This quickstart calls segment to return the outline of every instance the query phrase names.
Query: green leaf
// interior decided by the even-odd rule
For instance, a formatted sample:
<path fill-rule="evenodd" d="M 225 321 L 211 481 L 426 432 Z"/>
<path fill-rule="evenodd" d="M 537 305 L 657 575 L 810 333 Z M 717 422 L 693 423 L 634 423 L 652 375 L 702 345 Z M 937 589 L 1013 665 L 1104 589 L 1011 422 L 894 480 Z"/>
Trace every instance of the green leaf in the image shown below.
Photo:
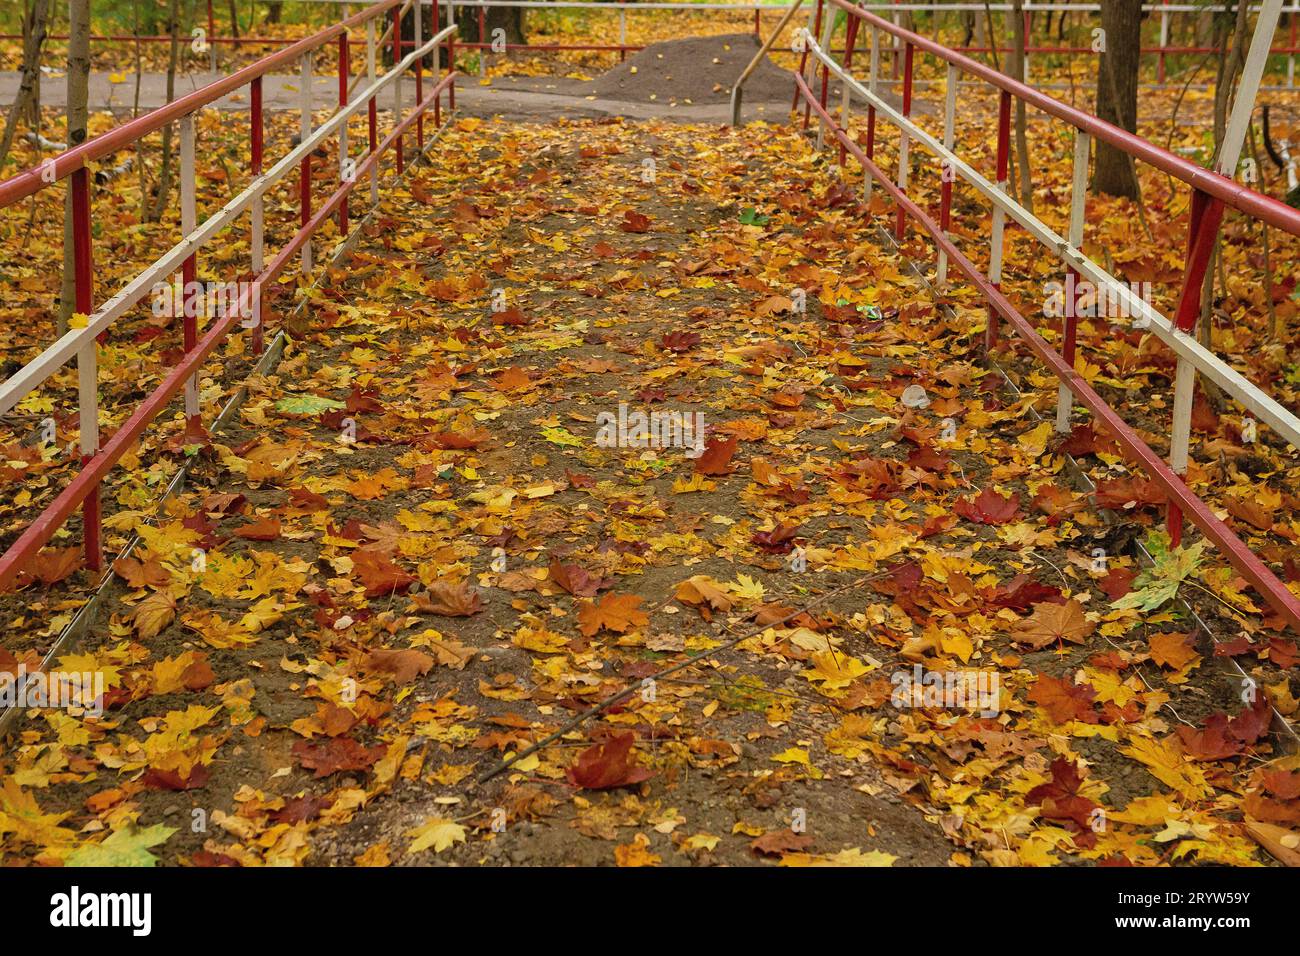
<path fill-rule="evenodd" d="M 582 446 L 585 442 L 563 427 L 556 426 L 554 427 L 544 427 L 541 433 L 543 438 L 552 443 L 563 446 Z"/>
<path fill-rule="evenodd" d="M 309 416 L 318 415 L 326 411 L 346 408 L 345 403 L 313 394 L 289 395 L 277 402 L 275 406 L 278 411 L 293 414 Z"/>
<path fill-rule="evenodd" d="M 769 221 L 770 217 L 758 214 L 754 207 L 745 207 L 739 215 L 739 222 L 746 225 L 761 226 L 766 225 Z"/>
<path fill-rule="evenodd" d="M 151 847 L 160 845 L 170 838 L 178 829 L 158 824 L 142 830 L 134 825 L 115 831 L 98 844 L 84 844 L 66 858 L 65 865 L 75 867 L 154 867 L 159 859 L 148 851 Z"/>
<path fill-rule="evenodd" d="M 1167 536 L 1161 533 L 1150 535 L 1146 544 L 1155 564 L 1141 572 L 1135 580 L 1133 590 L 1115 601 L 1112 606 L 1117 609 L 1135 609 L 1149 612 L 1155 610 L 1176 596 L 1180 586 L 1186 579 L 1195 575 L 1203 561 L 1204 541 L 1199 541 L 1187 548 L 1169 549 Z"/>

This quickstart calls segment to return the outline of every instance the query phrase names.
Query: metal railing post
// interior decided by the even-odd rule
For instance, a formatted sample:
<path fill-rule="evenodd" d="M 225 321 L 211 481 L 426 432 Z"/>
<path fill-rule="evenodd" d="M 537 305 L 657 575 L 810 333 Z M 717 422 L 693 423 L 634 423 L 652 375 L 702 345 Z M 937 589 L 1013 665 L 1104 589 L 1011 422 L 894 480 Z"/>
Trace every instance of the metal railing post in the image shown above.
<path fill-rule="evenodd" d="M 835 17 L 827 15 L 824 19 L 819 41 L 822 49 L 829 50 L 834 28 Z M 822 79 L 819 100 L 824 112 L 827 102 L 829 83 L 829 67 L 822 63 Z M 827 123 L 823 120 L 819 126 L 817 138 L 817 148 L 819 152 L 823 146 Z M 816 70 L 814 65 L 814 77 Z"/>
<path fill-rule="evenodd" d="M 88 316 L 93 310 L 93 255 L 89 174 L 84 165 L 72 174 L 69 181 L 73 227 L 74 279 L 74 306 L 77 313 Z M 97 370 L 97 341 L 92 338 L 77 352 L 79 425 L 80 429 L 79 448 L 83 467 L 99 450 Z M 100 570 L 103 564 L 102 547 L 101 485 L 96 481 L 82 503 L 85 564 L 90 570 Z"/>
<path fill-rule="evenodd" d="M 1082 250 L 1086 212 L 1090 150 L 1090 136 L 1086 133 L 1077 129 L 1074 153 L 1070 217 L 1067 240 L 1072 249 Z M 1070 366 L 1074 367 L 1077 338 L 1077 313 L 1075 287 L 1079 272 L 1071 265 L 1067 272 L 1067 281 L 1063 296 L 1063 338 L 1061 355 Z M 1071 429 L 1070 421 L 1074 396 L 1064 381 L 1058 386 L 1058 403 L 1055 429 L 1059 433 L 1069 433 Z"/>
<path fill-rule="evenodd" d="M 305 142 L 312 132 L 312 53 L 308 52 L 303 55 L 301 70 L 300 142 Z M 312 201 L 311 166 L 311 155 L 310 151 L 303 155 L 300 165 L 300 222 L 304 227 L 310 221 Z M 302 247 L 301 266 L 304 275 L 309 274 L 312 268 L 312 243 L 309 237 Z"/>
<path fill-rule="evenodd" d="M 255 179 L 262 175 L 264 160 L 264 129 L 262 76 L 254 78 L 250 85 L 250 137 L 251 175 Z M 253 200 L 251 211 L 250 263 L 252 272 L 255 277 L 260 275 L 264 267 L 264 197 L 259 193 Z M 254 356 L 261 356 L 264 346 L 262 302 L 258 283 L 258 301 L 254 303 L 254 324 L 251 331 L 251 349 Z"/>
<path fill-rule="evenodd" d="M 868 89 L 875 96 L 878 92 L 879 54 L 879 28 L 872 23 L 869 62 Z M 876 118 L 876 108 L 874 102 L 868 102 L 868 117 L 865 148 L 865 155 L 874 161 Z M 864 173 L 863 193 L 864 201 L 870 199 L 872 192 L 872 175 Z"/>
<path fill-rule="evenodd" d="M 843 64 L 846 71 L 851 69 L 853 55 L 859 24 L 858 18 L 849 18 L 847 24 Z M 842 92 L 839 121 L 842 129 L 848 131 L 850 120 L 851 94 L 850 86 L 846 83 L 842 83 Z M 839 148 L 839 165 L 844 167 L 847 157 L 847 151 L 841 142 Z"/>
<path fill-rule="evenodd" d="M 954 148 L 955 134 L 955 114 L 959 75 L 956 66 L 948 64 L 945 97 L 944 130 L 943 146 L 950 151 Z M 941 166 L 941 193 L 940 226 L 946 236 L 950 230 L 952 193 L 955 171 L 946 160 Z M 945 284 L 947 279 L 948 257 L 945 249 L 940 248 L 936 268 L 936 283 L 941 286 Z"/>
<path fill-rule="evenodd" d="M 197 227 L 194 114 L 187 114 L 180 119 L 180 170 L 181 234 L 188 237 Z M 198 344 L 198 313 L 202 307 L 206 313 L 206 299 L 197 281 L 197 253 L 193 253 L 184 260 L 182 268 L 183 337 L 184 352 L 188 355 Z M 186 382 L 184 401 L 187 424 L 195 425 L 200 422 L 197 370 Z"/>
<path fill-rule="evenodd" d="M 376 66 L 376 43 L 375 20 L 370 18 L 367 22 L 367 72 L 369 92 L 367 116 L 368 124 L 368 154 L 373 155 L 377 148 L 377 112 L 376 95 L 374 88 L 377 81 Z M 378 205 L 378 163 L 370 165 L 370 195 L 372 208 Z"/>
<path fill-rule="evenodd" d="M 902 108 L 902 114 L 905 119 L 909 119 L 911 114 L 914 58 L 914 48 L 912 42 L 906 42 L 904 52 Z M 909 158 L 910 140 L 906 127 L 900 127 L 899 162 L 897 184 L 900 190 L 906 193 L 909 179 Z M 906 226 L 906 212 L 900 203 L 896 212 L 895 239 L 900 244 L 904 241 Z"/>
<path fill-rule="evenodd" d="M 824 0 L 817 0 L 816 5 L 809 10 L 809 25 L 803 29 L 806 35 L 815 36 L 819 34 Z M 809 58 L 808 50 L 805 46 L 801 53 L 798 72 L 807 80 L 807 66 Z M 792 99 L 791 112 L 798 110 L 799 92 L 797 85 Z M 808 110 L 805 110 L 804 128 L 807 129 L 808 119 Z"/>
<path fill-rule="evenodd" d="M 338 103 L 340 110 L 345 109 L 349 102 L 350 56 L 348 34 L 340 33 L 338 53 L 339 61 L 338 86 Z M 350 170 L 348 123 L 344 121 L 339 128 L 338 152 L 339 164 L 339 176 L 341 184 L 355 177 Z M 349 225 L 349 195 L 344 195 L 340 203 L 338 212 L 340 237 L 346 237 Z"/>
<path fill-rule="evenodd" d="M 441 63 L 442 53 L 440 44 L 434 46 L 434 54 L 432 79 L 437 85 L 441 71 Z M 439 0 L 433 0 L 432 7 L 432 29 L 434 34 L 441 31 L 441 21 Z M 435 97 L 434 109 L 435 125 L 440 128 L 442 124 L 441 117 L 441 104 L 442 94 L 440 90 Z"/>
<path fill-rule="evenodd" d="M 393 71 L 397 72 L 400 68 L 400 63 L 402 59 L 400 29 L 400 7 L 394 7 L 392 17 Z M 394 107 L 393 125 L 396 129 L 401 124 L 402 106 L 401 84 L 403 77 L 399 76 L 393 81 L 394 99 Z M 395 164 L 397 173 L 401 176 L 405 166 L 403 137 L 399 134 L 394 145 Z"/>
<path fill-rule="evenodd" d="M 1004 90 L 1000 96 L 997 135 L 996 168 L 996 186 L 1003 194 L 1008 191 L 1010 134 L 1011 93 Z M 993 210 L 988 277 L 994 288 L 1000 288 L 1003 254 L 1005 219 L 1005 210 L 999 205 L 995 205 Z M 989 305 L 985 345 L 986 352 L 996 348 L 998 329 L 998 313 Z"/>
<path fill-rule="evenodd" d="M 415 48 L 419 49 L 423 43 L 422 20 L 422 8 L 423 0 L 414 0 L 412 7 L 415 42 Z M 415 102 L 417 109 L 423 101 L 422 88 L 423 56 L 417 56 L 415 62 Z M 421 110 L 417 115 L 416 125 L 417 150 L 422 153 L 425 141 L 424 132 L 424 114 Z"/>

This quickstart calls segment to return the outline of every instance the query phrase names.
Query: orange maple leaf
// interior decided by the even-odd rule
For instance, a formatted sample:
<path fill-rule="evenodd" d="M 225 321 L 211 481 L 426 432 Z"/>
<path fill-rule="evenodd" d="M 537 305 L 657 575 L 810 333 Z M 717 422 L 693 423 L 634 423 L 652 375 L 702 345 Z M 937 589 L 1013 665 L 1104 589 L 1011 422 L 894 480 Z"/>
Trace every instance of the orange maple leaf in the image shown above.
<path fill-rule="evenodd" d="M 589 637 L 604 629 L 620 634 L 649 623 L 648 615 L 638 609 L 643 599 L 633 595 L 606 594 L 598 603 L 591 601 L 583 602 L 579 610 L 579 626 L 582 634 Z"/>

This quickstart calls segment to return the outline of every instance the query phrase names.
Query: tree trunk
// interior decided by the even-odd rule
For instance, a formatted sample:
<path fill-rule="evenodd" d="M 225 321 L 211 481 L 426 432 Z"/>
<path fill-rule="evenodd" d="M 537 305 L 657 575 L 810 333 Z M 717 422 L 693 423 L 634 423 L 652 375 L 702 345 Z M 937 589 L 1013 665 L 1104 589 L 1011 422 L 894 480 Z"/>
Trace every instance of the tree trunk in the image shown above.
<path fill-rule="evenodd" d="M 90 34 L 90 0 L 69 0 L 69 50 L 66 82 L 67 94 L 67 143 L 70 149 L 85 141 L 87 134 L 88 110 L 88 81 L 90 66 L 89 44 Z M 58 328 L 59 336 L 66 332 L 75 307 L 75 275 L 72 200 L 72 189 L 65 191 L 64 257 Z"/>
<path fill-rule="evenodd" d="M 281 20 L 283 6 L 283 2 L 271 2 L 267 4 L 268 9 L 265 23 L 272 24 L 278 24 Z"/>
<path fill-rule="evenodd" d="M 1219 50 L 1215 88 L 1213 131 L 1215 148 L 1213 157 L 1216 163 L 1222 150 L 1224 135 L 1237 81 L 1244 67 L 1246 48 L 1250 38 L 1247 3 L 1238 3 L 1236 14 L 1216 18 L 1216 32 L 1215 45 Z M 1228 42 L 1230 35 L 1233 42 L 1229 50 Z M 1228 175 L 1232 176 L 1235 171 L 1229 171 Z"/>
<path fill-rule="evenodd" d="M 1104 44 L 1098 63 L 1096 107 L 1098 117 L 1131 132 L 1137 132 L 1137 90 L 1140 56 L 1141 0 L 1101 0 L 1101 16 Z M 1124 197 L 1136 200 L 1140 198 L 1140 189 L 1133 161 L 1126 153 L 1098 139 L 1092 186 L 1095 193 Z"/>
<path fill-rule="evenodd" d="M 18 123 L 24 112 L 30 112 L 37 99 L 40 70 L 40 54 L 47 35 L 49 8 L 48 0 L 35 0 L 34 6 L 28 10 L 23 22 L 24 47 L 20 86 L 11 106 L 0 143 L 0 169 L 4 166 L 15 135 Z"/>
<path fill-rule="evenodd" d="M 236 4 L 237 0 L 229 0 L 229 9 L 231 21 L 231 37 L 236 38 L 240 37 L 239 26 L 239 19 Z"/>
<path fill-rule="evenodd" d="M 1219 50 L 1214 106 L 1213 131 L 1215 148 L 1212 165 L 1216 165 L 1223 148 L 1228 116 L 1237 81 L 1244 66 L 1247 45 L 1250 38 L 1247 3 L 1239 2 L 1234 13 L 1216 17 L 1216 44 Z M 1215 280 L 1221 257 L 1221 233 L 1216 239 L 1204 284 L 1197 334 L 1198 340 L 1207 348 L 1211 347 L 1212 338 Z M 1221 405 L 1224 395 L 1219 387 L 1202 375 L 1199 380 L 1207 395 L 1216 406 Z M 1236 170 L 1229 170 L 1228 175 L 1233 175 Z"/>
<path fill-rule="evenodd" d="M 527 42 L 524 33 L 524 9 L 516 7 L 489 7 L 485 12 L 484 24 L 486 37 L 480 35 L 478 12 L 475 8 L 462 7 L 460 15 L 462 24 L 467 19 L 471 22 L 463 27 L 468 34 L 474 37 L 473 42 L 492 43 L 494 30 L 501 28 L 504 32 L 505 42 L 509 44 L 522 44 Z"/>
<path fill-rule="evenodd" d="M 168 199 L 171 186 L 171 169 L 173 124 L 169 123 L 162 129 L 162 156 L 159 186 L 154 206 L 150 211 L 149 219 L 156 222 L 160 219 Z M 180 19 L 179 0 L 171 0 L 169 10 L 170 54 L 166 85 L 166 96 L 168 104 L 173 101 L 175 90 L 175 78 L 179 55 Z"/>
<path fill-rule="evenodd" d="M 1028 211 L 1033 212 L 1033 187 L 1027 138 L 1026 102 L 1017 97 L 1015 101 L 1015 141 L 1018 171 L 1020 202 Z M 1013 49 L 1008 59 L 1008 72 L 1014 79 L 1025 82 L 1025 50 L 1027 41 L 1022 0 L 1012 0 L 1011 18 L 1012 22 Z"/>

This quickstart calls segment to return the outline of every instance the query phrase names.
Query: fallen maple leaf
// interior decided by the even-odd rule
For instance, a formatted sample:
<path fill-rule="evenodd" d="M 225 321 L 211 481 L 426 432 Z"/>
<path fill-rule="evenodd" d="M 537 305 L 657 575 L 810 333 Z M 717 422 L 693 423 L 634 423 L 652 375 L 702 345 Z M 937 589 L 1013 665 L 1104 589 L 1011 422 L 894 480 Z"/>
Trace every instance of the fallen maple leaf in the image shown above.
<path fill-rule="evenodd" d="M 358 549 L 352 553 L 353 568 L 365 586 L 365 597 L 372 597 L 405 591 L 417 579 L 394 564 L 389 553 L 380 550 L 366 549 Z"/>
<path fill-rule="evenodd" d="M 344 770 L 355 770 L 366 771 L 386 753 L 387 747 L 382 744 L 366 748 L 350 737 L 337 737 L 315 745 L 305 740 L 294 744 L 291 751 L 303 767 L 314 771 L 315 777 L 319 779 Z"/>
<path fill-rule="evenodd" d="M 986 487 L 974 499 L 960 499 L 954 506 L 953 511 L 973 522 L 989 525 L 1005 524 L 1015 519 L 1019 512 L 1019 495 L 1014 493 L 1008 497 L 1004 497 L 990 487 Z"/>
<path fill-rule="evenodd" d="M 1027 806 L 1039 805 L 1044 818 L 1066 821 L 1074 824 L 1083 835 L 1096 841 L 1090 825 L 1092 812 L 1100 805 L 1077 793 L 1083 782 L 1078 766 L 1064 757 L 1057 757 L 1051 765 L 1051 781 L 1031 789 L 1024 798 Z"/>
<path fill-rule="evenodd" d="M 82 567 L 83 559 L 82 549 L 74 546 L 65 548 L 45 548 L 30 558 L 18 578 L 18 584 L 22 586 L 34 579 L 47 586 L 60 582 Z"/>
<path fill-rule="evenodd" d="M 587 571 L 579 565 L 571 563 L 565 564 L 552 557 L 548 570 L 550 579 L 567 592 L 577 597 L 594 597 L 599 589 L 610 586 L 606 580 Z"/>
<path fill-rule="evenodd" d="M 633 210 L 627 210 L 624 214 L 624 220 L 619 224 L 619 228 L 625 232 L 634 233 L 645 233 L 649 231 L 650 221 L 649 217 Z"/>
<path fill-rule="evenodd" d="M 575 764 L 567 769 L 567 776 L 571 784 L 582 788 L 595 790 L 615 788 L 637 784 L 653 776 L 651 771 L 632 762 L 631 755 L 635 734 L 631 731 L 612 734 L 608 739 L 585 750 L 580 754 Z"/>
<path fill-rule="evenodd" d="M 480 592 L 466 582 L 454 583 L 443 581 L 437 581 L 430 585 L 427 594 L 414 594 L 413 599 L 419 610 L 450 617 L 466 617 L 481 612 L 484 606 Z"/>
<path fill-rule="evenodd" d="M 1082 644 L 1095 628 L 1095 624 L 1086 619 L 1082 605 L 1077 600 L 1071 599 L 1064 604 L 1048 603 L 1035 604 L 1033 614 L 1020 622 L 1012 632 L 1013 639 L 1018 643 L 1026 644 L 1037 650 L 1059 640 Z"/>
<path fill-rule="evenodd" d="M 163 590 L 152 592 L 138 605 L 132 618 L 139 636 L 145 641 L 154 638 L 175 618 L 177 610 L 177 600 L 170 592 Z"/>
<path fill-rule="evenodd" d="M 416 853 L 432 848 L 435 853 L 439 853 L 456 843 L 464 843 L 466 838 L 466 830 L 463 826 L 451 820 L 440 818 L 431 818 L 422 825 L 408 832 L 407 835 L 414 838 L 409 848 L 409 852 Z"/>
<path fill-rule="evenodd" d="M 235 530 L 235 536 L 249 540 L 271 541 L 280 537 L 282 528 L 280 517 L 270 516 L 264 516 Z"/>
<path fill-rule="evenodd" d="M 768 832 L 750 842 L 750 849 L 759 855 L 774 856 L 780 856 L 789 852 L 801 852 L 812 846 L 814 839 L 811 835 L 797 833 L 789 829 L 782 829 Z"/>
<path fill-rule="evenodd" d="M 1192 633 L 1167 632 L 1154 635 L 1150 639 L 1151 659 L 1160 665 L 1168 667 L 1176 671 L 1181 670 L 1199 657 L 1195 647 Z"/>
<path fill-rule="evenodd" d="M 799 529 L 799 524 L 782 522 L 770 531 L 754 533 L 751 538 L 751 542 L 770 554 L 787 554 L 793 550 L 797 541 L 796 535 Z"/>
<path fill-rule="evenodd" d="M 369 652 L 364 661 L 364 668 L 369 671 L 387 674 L 397 683 L 404 684 L 429 671 L 433 665 L 433 659 L 428 655 L 412 649 L 391 649 L 383 648 Z"/>
<path fill-rule="evenodd" d="M 731 474 L 735 469 L 730 463 L 740 440 L 734 435 L 724 439 L 716 436 L 709 439 L 702 454 L 695 460 L 694 469 L 697 474 L 715 476 Z"/>
<path fill-rule="evenodd" d="M 1088 684 L 1077 684 L 1039 673 L 1028 695 L 1029 699 L 1043 708 L 1054 723 L 1063 724 L 1073 720 L 1094 724 L 1099 722 L 1092 703 L 1096 696 L 1095 690 Z"/>
<path fill-rule="evenodd" d="M 619 595 L 611 593 L 603 596 L 598 603 L 591 601 L 584 601 L 579 608 L 579 629 L 584 636 L 590 637 L 602 629 L 620 634 L 649 623 L 649 617 L 639 609 L 643 598 L 632 595 Z"/>

